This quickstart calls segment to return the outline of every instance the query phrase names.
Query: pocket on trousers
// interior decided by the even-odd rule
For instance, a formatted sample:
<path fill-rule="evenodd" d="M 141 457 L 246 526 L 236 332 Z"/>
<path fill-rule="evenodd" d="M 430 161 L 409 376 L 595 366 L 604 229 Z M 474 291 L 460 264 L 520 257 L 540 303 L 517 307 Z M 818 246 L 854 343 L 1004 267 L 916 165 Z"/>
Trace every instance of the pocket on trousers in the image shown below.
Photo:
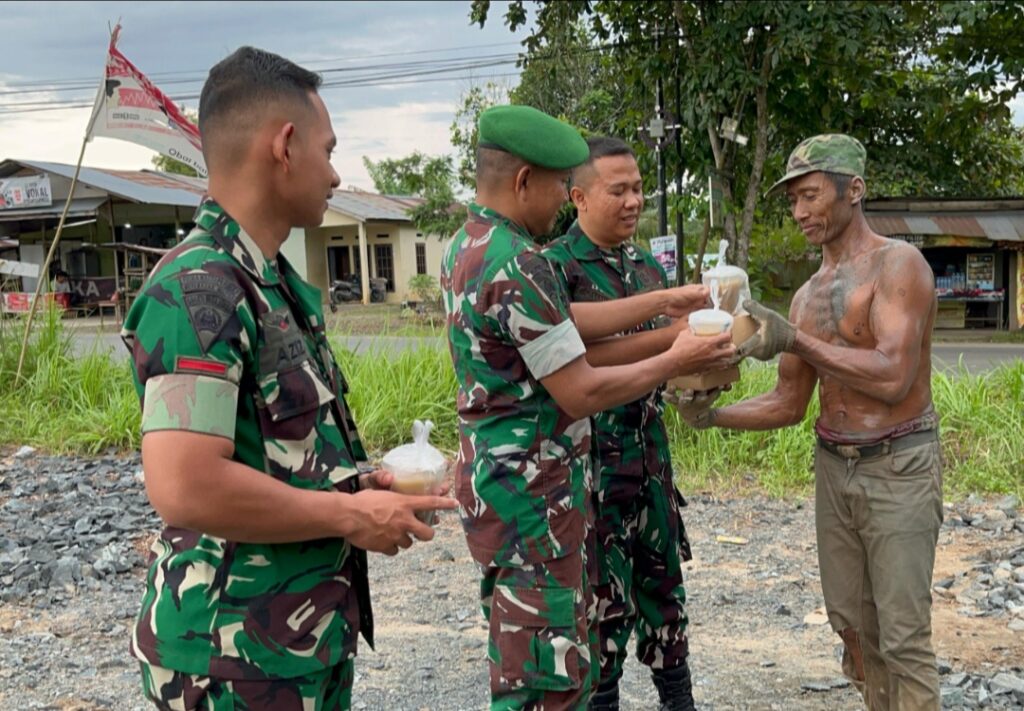
<path fill-rule="evenodd" d="M 686 530 L 684 520 L 682 514 L 682 509 L 688 505 L 681 492 L 675 489 L 675 495 L 677 503 L 677 510 L 678 528 L 680 551 L 680 557 L 682 562 L 687 562 L 693 560 L 692 549 Z"/>
<path fill-rule="evenodd" d="M 500 671 L 500 687 L 511 689 L 527 688 L 551 691 L 566 691 L 579 688 L 581 681 L 581 641 L 578 634 L 577 620 L 583 615 L 582 605 L 576 605 L 575 590 L 568 588 L 524 588 L 498 585 L 494 588 L 490 618 L 491 634 L 498 653 L 498 667 Z"/>
<path fill-rule="evenodd" d="M 937 473 L 940 467 L 939 448 L 935 442 L 929 442 L 918 446 L 893 451 L 891 455 L 891 463 L 892 473 L 901 477 L 906 476 L 924 475 L 933 476 Z"/>

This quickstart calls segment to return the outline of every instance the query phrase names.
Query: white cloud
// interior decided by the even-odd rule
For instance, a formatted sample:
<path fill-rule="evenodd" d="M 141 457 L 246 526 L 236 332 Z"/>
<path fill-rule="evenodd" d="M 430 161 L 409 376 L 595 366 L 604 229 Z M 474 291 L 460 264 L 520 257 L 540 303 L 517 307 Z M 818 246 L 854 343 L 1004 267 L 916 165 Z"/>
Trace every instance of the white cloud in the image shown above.
<path fill-rule="evenodd" d="M 388 106 L 332 111 L 332 119 L 339 142 L 333 162 L 341 177 L 343 185 L 372 190 L 373 186 L 362 162 L 364 154 L 374 160 L 403 157 L 417 150 L 432 155 L 450 153 L 449 128 L 454 110 L 452 102 L 406 102 Z M 75 164 L 91 109 L 81 108 L 0 117 L 0 159 L 15 158 Z M 97 137 L 87 146 L 84 162 L 87 166 L 120 169 L 152 168 L 151 158 L 157 154 L 146 148 L 122 141 Z"/>
<path fill-rule="evenodd" d="M 372 184 L 362 162 L 363 155 L 375 160 L 401 157 L 418 150 L 429 155 L 450 153 L 449 130 L 455 106 L 447 102 L 428 102 L 424 103 L 402 103 L 394 106 L 365 108 L 332 113 L 332 117 L 339 144 L 334 162 L 344 186 L 352 185 L 365 189 L 372 189 Z"/>

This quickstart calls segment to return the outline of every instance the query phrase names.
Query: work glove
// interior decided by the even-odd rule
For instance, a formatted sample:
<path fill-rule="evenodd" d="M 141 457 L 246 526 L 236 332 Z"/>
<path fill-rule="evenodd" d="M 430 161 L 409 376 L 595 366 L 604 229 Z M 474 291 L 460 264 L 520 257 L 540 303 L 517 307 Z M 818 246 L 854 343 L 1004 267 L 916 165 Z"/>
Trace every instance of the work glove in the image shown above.
<path fill-rule="evenodd" d="M 792 348 L 796 335 L 796 327 L 783 316 L 753 300 L 747 299 L 743 304 L 743 308 L 759 324 L 756 333 L 737 347 L 737 360 L 750 356 L 763 361 L 768 361 L 778 354 Z"/>
<path fill-rule="evenodd" d="M 695 429 L 705 429 L 713 425 L 717 409 L 712 407 L 722 392 L 732 386 L 726 386 L 704 391 L 684 390 L 680 389 L 671 395 L 666 394 L 665 400 L 675 405 L 684 421 L 691 427 Z"/>

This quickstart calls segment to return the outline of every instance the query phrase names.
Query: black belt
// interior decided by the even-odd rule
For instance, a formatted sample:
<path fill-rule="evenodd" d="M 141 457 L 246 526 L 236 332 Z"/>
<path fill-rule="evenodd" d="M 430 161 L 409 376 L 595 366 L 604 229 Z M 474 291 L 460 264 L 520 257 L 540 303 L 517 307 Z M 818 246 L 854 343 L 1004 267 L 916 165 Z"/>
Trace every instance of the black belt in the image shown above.
<path fill-rule="evenodd" d="M 839 444 L 827 441 L 818 435 L 818 444 L 827 451 L 839 457 L 846 459 L 866 459 L 921 445 L 938 439 L 937 429 L 929 429 L 868 445 Z"/>

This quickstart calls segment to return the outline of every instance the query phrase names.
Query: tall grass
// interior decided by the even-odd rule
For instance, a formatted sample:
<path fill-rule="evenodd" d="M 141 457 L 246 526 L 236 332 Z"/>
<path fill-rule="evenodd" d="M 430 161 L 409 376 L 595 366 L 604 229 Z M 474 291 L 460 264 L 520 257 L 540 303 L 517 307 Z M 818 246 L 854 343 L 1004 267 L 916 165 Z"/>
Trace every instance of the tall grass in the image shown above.
<path fill-rule="evenodd" d="M 27 444 L 60 453 L 77 452 L 95 454 L 108 448 L 129 449 L 139 446 L 139 404 L 131 385 L 130 371 L 126 362 L 97 351 L 83 355 L 72 355 L 70 334 L 64 330 L 59 313 L 52 309 L 39 315 L 38 324 L 34 327 L 21 378 L 16 380 L 17 363 L 24 326 L 23 319 L 0 319 L 0 401 L 2 408 L 0 419 L 0 443 L 16 445 Z"/>
<path fill-rule="evenodd" d="M 94 454 L 110 447 L 127 450 L 139 447 L 139 407 L 126 360 L 100 353 L 72 357 L 69 337 L 57 315 L 52 313 L 43 318 L 34 335 L 22 381 L 14 381 L 22 321 L 0 321 L 0 445 L 30 444 L 53 452 Z M 952 495 L 1013 492 L 1024 498 L 1024 362 L 1017 361 L 978 376 L 964 371 L 933 375 L 934 405 L 941 415 L 946 489 Z M 431 439 L 436 447 L 452 453 L 457 447 L 456 384 L 447 348 L 431 343 L 398 352 L 378 348 L 356 355 L 335 343 L 335 352 L 352 389 L 348 398 L 368 451 L 375 455 L 410 440 L 413 419 L 432 419 L 436 426 Z M 665 417 L 680 487 L 687 491 L 739 492 L 758 490 L 773 496 L 799 496 L 809 493 L 812 483 L 813 422 L 819 410 L 814 397 L 805 420 L 798 426 L 771 432 L 693 431 L 670 408 Z M 775 369 L 760 364 L 744 367 L 743 379 L 722 400 L 723 405 L 767 391 L 775 385 Z"/>

